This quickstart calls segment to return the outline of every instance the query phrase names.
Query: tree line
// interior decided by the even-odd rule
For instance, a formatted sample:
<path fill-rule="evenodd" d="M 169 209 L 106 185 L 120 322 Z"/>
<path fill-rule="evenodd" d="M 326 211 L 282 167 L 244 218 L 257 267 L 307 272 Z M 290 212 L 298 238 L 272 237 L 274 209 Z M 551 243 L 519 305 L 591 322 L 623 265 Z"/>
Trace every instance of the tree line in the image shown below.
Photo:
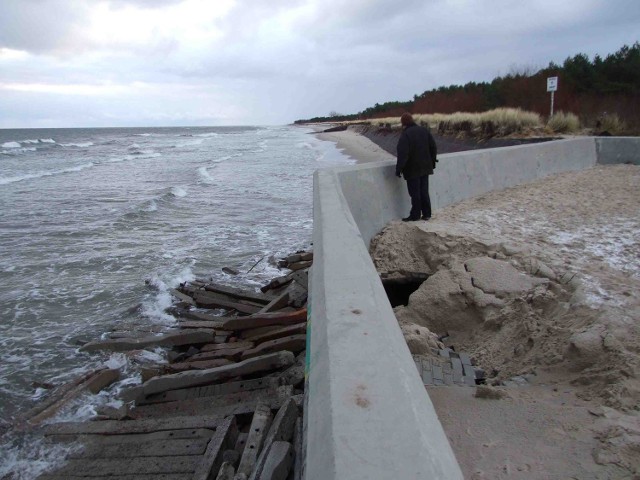
<path fill-rule="evenodd" d="M 343 115 L 333 112 L 328 116 L 296 121 L 295 123 L 361 120 L 397 116 L 406 111 L 414 113 L 451 113 L 459 111 L 480 112 L 503 107 L 519 108 L 545 115 L 549 115 L 550 103 L 549 94 L 546 90 L 547 77 L 558 77 L 558 90 L 555 94 L 555 111 L 573 112 L 585 123 L 595 122 L 599 116 L 614 113 L 631 125 L 640 126 L 640 42 L 635 42 L 632 46 L 625 45 L 617 51 L 603 58 L 596 54 L 593 59 L 582 53 L 569 57 L 560 65 L 550 62 L 548 66 L 537 71 L 527 70 L 496 77 L 490 82 L 470 82 L 464 85 L 441 86 L 414 96 L 413 100 L 378 103 L 355 114 Z"/>

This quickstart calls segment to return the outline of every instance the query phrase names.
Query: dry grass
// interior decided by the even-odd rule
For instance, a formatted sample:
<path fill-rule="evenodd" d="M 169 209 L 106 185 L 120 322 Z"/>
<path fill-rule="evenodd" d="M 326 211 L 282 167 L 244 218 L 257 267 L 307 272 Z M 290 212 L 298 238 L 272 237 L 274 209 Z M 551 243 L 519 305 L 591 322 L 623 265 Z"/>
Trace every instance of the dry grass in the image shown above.
<path fill-rule="evenodd" d="M 524 133 L 532 129 L 543 127 L 541 118 L 539 114 L 511 108 L 502 108 L 480 113 L 458 112 L 451 114 L 413 114 L 416 122 L 437 131 L 442 134 L 467 134 L 471 136 L 489 137 L 496 136 L 504 136 L 516 133 Z M 400 128 L 400 122 L 399 117 L 390 117 L 369 120 L 366 122 L 376 127 L 389 126 L 393 128 Z"/>
<path fill-rule="evenodd" d="M 559 111 L 548 119 L 547 126 L 553 133 L 574 133 L 580 131 L 580 121 L 576 114 Z"/>
<path fill-rule="evenodd" d="M 599 117 L 597 122 L 596 129 L 597 133 L 607 132 L 612 135 L 619 135 L 626 131 L 626 124 L 619 118 L 617 114 L 609 114 L 605 113 Z"/>

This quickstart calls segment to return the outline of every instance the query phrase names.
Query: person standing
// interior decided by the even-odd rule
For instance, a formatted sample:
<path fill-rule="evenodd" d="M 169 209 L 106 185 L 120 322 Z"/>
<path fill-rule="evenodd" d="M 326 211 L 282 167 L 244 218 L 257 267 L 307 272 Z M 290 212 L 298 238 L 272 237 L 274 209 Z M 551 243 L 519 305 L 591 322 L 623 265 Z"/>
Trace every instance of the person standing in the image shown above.
<path fill-rule="evenodd" d="M 437 160 L 437 147 L 433 137 L 427 128 L 417 125 L 410 113 L 404 113 L 400 118 L 403 130 L 397 145 L 397 161 L 395 173 L 397 177 L 403 176 L 407 183 L 408 190 L 411 200 L 411 210 L 409 216 L 401 220 L 406 221 L 429 220 L 431 216 L 431 206 L 428 183 L 429 175 L 433 174 Z"/>

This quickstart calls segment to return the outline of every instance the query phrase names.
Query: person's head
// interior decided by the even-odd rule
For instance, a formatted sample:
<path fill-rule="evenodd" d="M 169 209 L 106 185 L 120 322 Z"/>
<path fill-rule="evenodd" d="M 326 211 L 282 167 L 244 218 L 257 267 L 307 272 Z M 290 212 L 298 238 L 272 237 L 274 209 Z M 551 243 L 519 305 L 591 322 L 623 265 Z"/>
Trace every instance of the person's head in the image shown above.
<path fill-rule="evenodd" d="M 400 119 L 401 123 L 403 127 L 406 127 L 415 123 L 413 118 L 411 114 L 407 112 L 403 113 Z"/>

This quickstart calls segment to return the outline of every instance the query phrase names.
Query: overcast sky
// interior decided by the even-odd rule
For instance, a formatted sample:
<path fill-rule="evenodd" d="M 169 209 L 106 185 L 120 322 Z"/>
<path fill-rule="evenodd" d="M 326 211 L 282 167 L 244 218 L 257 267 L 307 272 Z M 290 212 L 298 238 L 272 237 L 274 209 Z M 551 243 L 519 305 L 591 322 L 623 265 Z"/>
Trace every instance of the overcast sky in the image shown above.
<path fill-rule="evenodd" d="M 111 0 L 0 0 L 0 128 L 47 127 L 280 124 L 331 112 L 356 113 L 376 103 L 412 99 L 414 95 L 439 86 L 485 80 L 527 68 L 537 69 L 579 53 L 607 55 L 640 39 L 640 0 Z"/>

